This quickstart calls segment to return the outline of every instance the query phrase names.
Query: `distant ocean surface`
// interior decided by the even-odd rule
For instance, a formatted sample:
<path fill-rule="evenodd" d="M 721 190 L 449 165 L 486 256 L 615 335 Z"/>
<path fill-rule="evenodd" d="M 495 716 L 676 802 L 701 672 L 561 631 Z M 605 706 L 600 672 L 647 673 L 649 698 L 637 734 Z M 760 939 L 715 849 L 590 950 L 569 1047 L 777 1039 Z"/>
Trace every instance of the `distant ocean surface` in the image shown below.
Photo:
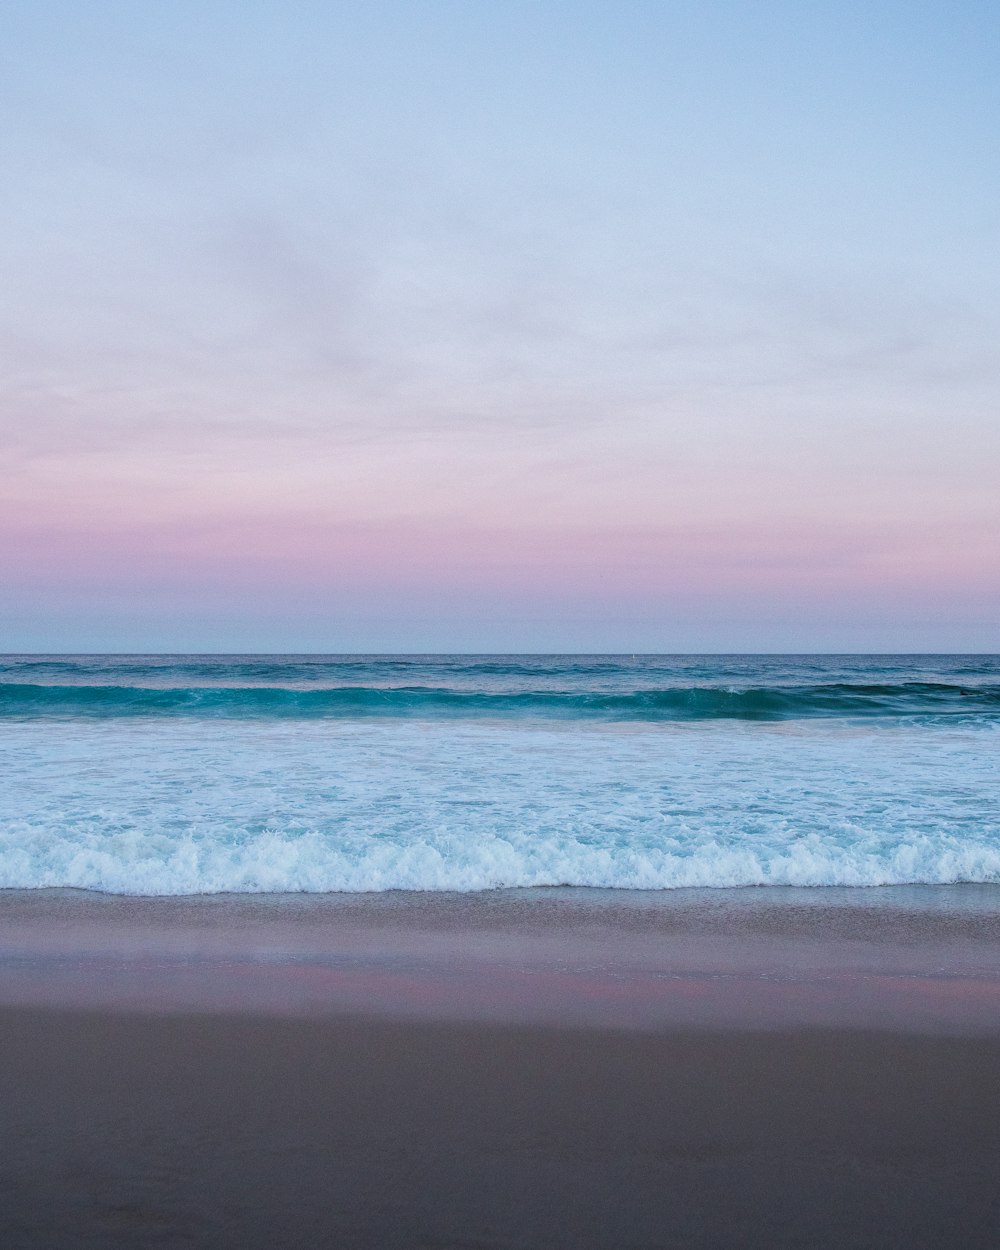
<path fill-rule="evenodd" d="M 1000 881 L 1000 656 L 38 656 L 0 656 L 0 888 L 72 887 L 145 896 L 225 892 L 455 890 L 562 885 L 649 889 L 775 885 L 817 886 Z"/>

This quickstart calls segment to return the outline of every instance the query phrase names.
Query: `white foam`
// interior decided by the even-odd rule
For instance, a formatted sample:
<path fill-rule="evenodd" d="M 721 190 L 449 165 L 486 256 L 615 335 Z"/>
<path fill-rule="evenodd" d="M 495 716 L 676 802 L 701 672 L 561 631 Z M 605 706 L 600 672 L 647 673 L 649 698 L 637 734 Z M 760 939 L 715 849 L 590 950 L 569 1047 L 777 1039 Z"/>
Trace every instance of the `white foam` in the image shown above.
<path fill-rule="evenodd" d="M 501 886 L 582 885 L 636 889 L 773 884 L 807 886 L 1000 881 L 1000 805 L 994 729 L 851 726 L 822 723 L 794 727 L 719 724 L 622 729 L 474 724 L 221 724 L 192 721 L 161 723 L 84 722 L 7 724 L 0 728 L 5 774 L 0 810 L 0 887 L 66 886 L 133 894 L 180 894 L 231 891 L 477 890 Z"/>

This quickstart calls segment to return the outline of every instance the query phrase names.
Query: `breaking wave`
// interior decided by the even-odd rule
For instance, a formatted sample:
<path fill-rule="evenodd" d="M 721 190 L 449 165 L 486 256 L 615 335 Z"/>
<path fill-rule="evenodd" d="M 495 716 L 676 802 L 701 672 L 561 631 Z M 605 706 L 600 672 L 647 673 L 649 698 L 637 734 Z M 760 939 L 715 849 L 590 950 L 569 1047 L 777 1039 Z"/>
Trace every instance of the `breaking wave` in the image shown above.
<path fill-rule="evenodd" d="M 0 888 L 73 887 L 124 894 L 163 895 L 228 892 L 477 891 L 504 887 L 575 886 L 654 890 L 690 887 L 805 886 L 871 886 L 912 883 L 1000 882 L 1000 845 L 923 835 L 901 844 L 863 838 L 846 847 L 815 834 L 770 845 L 732 845 L 712 835 L 692 836 L 686 846 L 665 838 L 661 844 L 629 847 L 566 836 L 481 836 L 452 845 L 438 837 L 417 836 L 403 843 L 393 840 L 335 840 L 316 832 L 293 834 L 267 830 L 238 838 L 165 837 L 162 832 L 93 831 L 85 834 L 53 829 L 44 839 L 17 837 L 8 829 L 0 870 Z"/>
<path fill-rule="evenodd" d="M 559 718 L 615 721 L 782 720 L 827 717 L 902 717 L 931 716 L 1000 717 L 1000 685 L 967 686 L 917 681 L 891 684 L 834 683 L 740 689 L 715 686 L 689 686 L 619 692 L 529 690 L 488 692 L 421 686 L 306 689 L 271 686 L 197 686 L 157 688 L 143 686 L 0 683 L 0 717 L 74 717 L 339 718 Z"/>
<path fill-rule="evenodd" d="M 1000 659 L 993 657 L 167 657 L 0 657 L 0 888 L 73 887 L 130 894 L 481 889 L 561 885 L 643 889 L 771 885 L 850 886 L 1000 881 Z"/>

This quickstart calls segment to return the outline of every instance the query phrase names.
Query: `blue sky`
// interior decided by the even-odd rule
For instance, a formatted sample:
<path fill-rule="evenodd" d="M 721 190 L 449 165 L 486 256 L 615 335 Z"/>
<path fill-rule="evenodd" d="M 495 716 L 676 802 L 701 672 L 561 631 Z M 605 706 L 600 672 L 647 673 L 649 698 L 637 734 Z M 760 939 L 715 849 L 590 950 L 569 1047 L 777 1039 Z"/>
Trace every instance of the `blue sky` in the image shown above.
<path fill-rule="evenodd" d="M 0 269 L 0 566 L 3 649 L 633 650 L 996 649 L 1000 646 L 1000 278 L 998 150 L 1000 13 L 987 4 L 315 3 L 35 3 L 9 3 L 0 37 Z"/>

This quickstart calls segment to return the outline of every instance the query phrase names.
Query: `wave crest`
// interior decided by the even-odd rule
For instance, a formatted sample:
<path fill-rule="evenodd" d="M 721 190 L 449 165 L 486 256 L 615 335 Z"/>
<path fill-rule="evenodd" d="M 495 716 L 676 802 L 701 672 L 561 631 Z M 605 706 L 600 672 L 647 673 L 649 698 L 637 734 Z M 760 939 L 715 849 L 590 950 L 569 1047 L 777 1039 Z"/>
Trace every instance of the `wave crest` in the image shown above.
<path fill-rule="evenodd" d="M 355 718 L 378 717 L 468 718 L 579 718 L 611 721 L 768 720 L 826 717 L 1000 716 L 1000 685 L 964 686 L 941 683 L 907 682 L 895 684 L 830 684 L 739 689 L 708 686 L 676 687 L 619 693 L 567 691 L 469 692 L 440 687 L 343 687 L 332 689 L 291 689 L 283 687 L 183 687 L 161 688 L 113 685 L 0 684 L 0 717 L 80 717 Z"/>

